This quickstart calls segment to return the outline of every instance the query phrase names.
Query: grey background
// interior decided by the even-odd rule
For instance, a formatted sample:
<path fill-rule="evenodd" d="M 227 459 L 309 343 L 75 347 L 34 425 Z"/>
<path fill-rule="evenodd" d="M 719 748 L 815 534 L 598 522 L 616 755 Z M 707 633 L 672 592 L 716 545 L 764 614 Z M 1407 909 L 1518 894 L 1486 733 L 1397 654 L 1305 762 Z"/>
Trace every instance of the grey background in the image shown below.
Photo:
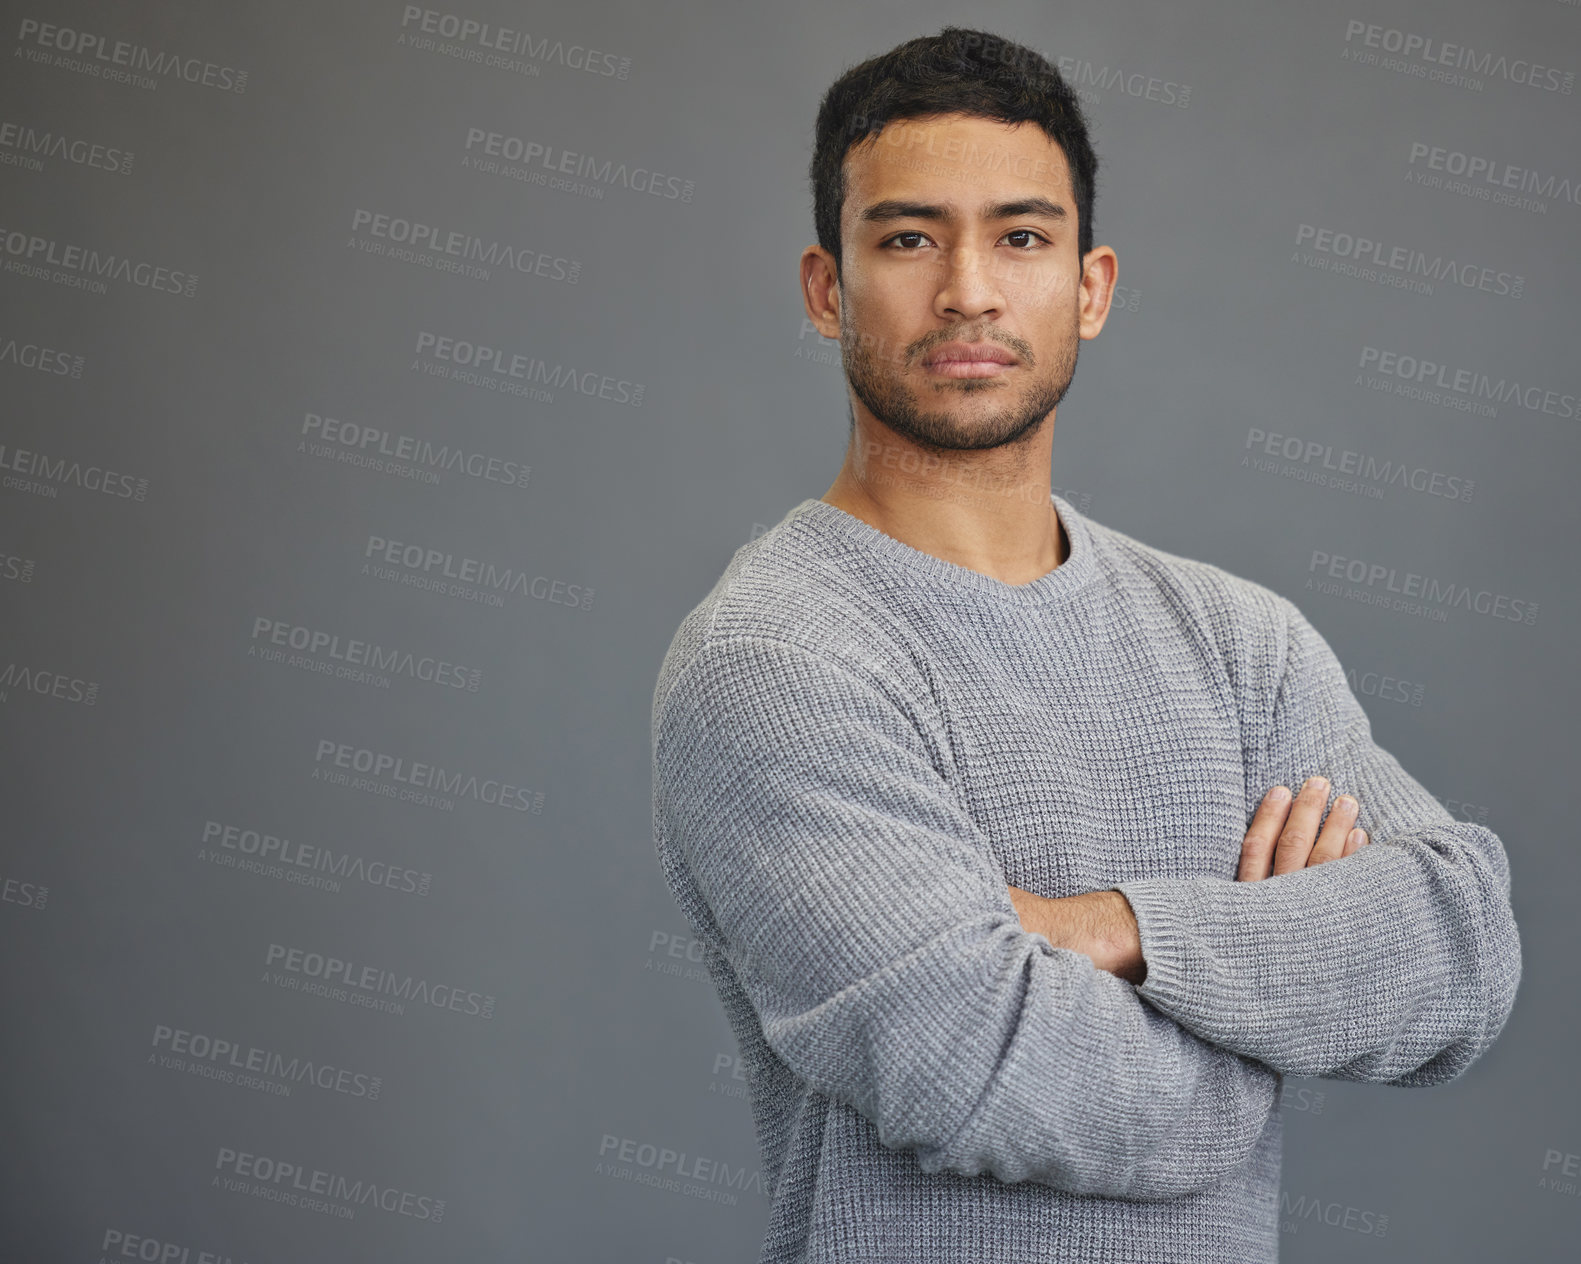
<path fill-rule="evenodd" d="M 1116 247 L 1126 299 L 1082 361 L 1057 425 L 1052 485 L 1089 516 L 1172 552 L 1211 561 L 1291 596 L 1334 645 L 1382 743 L 1454 813 L 1493 827 L 1509 851 L 1526 962 L 1521 996 L 1501 1042 L 1458 1083 L 1427 1091 L 1312 1080 L 1288 1082 L 1281 1255 L 1290 1261 L 1558 1259 L 1579 1240 L 1574 828 L 1575 585 L 1581 97 L 1488 75 L 1472 88 L 1356 61 L 1359 22 L 1572 72 L 1581 67 L 1581 8 L 1571 4 L 1236 3 L 511 5 L 487 0 L 435 11 L 530 32 L 529 75 L 403 43 L 403 4 L 42 4 L 0 4 L 0 127 L 0 229 L 197 275 L 191 298 L 111 279 L 100 293 L 16 270 L 18 246 L 0 247 L 0 444 L 146 478 L 140 501 L 33 476 L 0 486 L 0 882 L 1 1259 L 95 1261 L 132 1242 L 247 1261 L 562 1259 L 714 1264 L 755 1258 L 768 1208 L 732 1036 L 651 848 L 648 724 L 653 679 L 672 632 L 740 546 L 834 478 L 848 424 L 837 354 L 802 326 L 795 259 L 813 238 L 806 172 L 817 99 L 846 66 L 954 20 L 1025 42 L 1083 74 L 1101 160 L 1096 240 Z M 309 412 L 531 466 L 525 488 L 455 472 L 425 483 L 298 451 Z M 425 762 L 542 793 L 536 812 L 459 797 L 448 812 L 314 779 L 321 739 Z M 383 1013 L 268 982 L 274 943 L 496 997 L 492 1019 L 420 1004 Z M 477 669 L 476 691 L 396 676 L 385 689 L 250 655 L 260 617 Z M 498 609 L 362 573 L 370 535 L 591 588 L 586 606 L 509 594 Z M 1304 264 L 1303 223 L 1523 277 L 1518 299 L 1441 282 L 1422 295 Z M 643 386 L 639 407 L 560 388 L 544 403 L 423 372 L 422 330 Z M 691 181 L 685 200 L 609 184 L 594 198 L 463 166 L 472 127 Z M 325 890 L 208 859 L 211 820 L 432 875 L 426 896 L 347 878 Z M 382 1080 L 377 1099 L 296 1082 L 287 1096 L 159 1063 L 161 1025 Z M 1357 384 L 1367 346 L 1552 390 L 1554 410 L 1502 404 L 1491 418 Z M 484 280 L 364 251 L 359 208 L 544 253 L 548 276 L 497 268 Z M 231 1150 L 445 1202 L 442 1220 L 352 1203 L 352 1218 L 225 1187 Z M 148 89 L 53 63 L 28 19 L 248 72 L 241 93 L 165 76 Z M 1438 603 L 1442 619 L 1363 602 L 1385 582 L 1309 587 L 1315 550 L 1518 600 L 1524 620 Z M 1539 212 L 1411 182 L 1413 143 L 1487 157 L 1555 181 Z M 1322 459 L 1282 461 L 1247 447 L 1254 428 L 1456 480 L 1456 498 L 1372 477 L 1347 490 L 1315 481 Z M 128 172 L 25 151 L 25 130 L 135 154 Z M 589 73 L 553 43 L 609 54 Z M 75 375 L 21 364 L 46 348 Z M 1147 98 L 1146 78 L 1173 85 L 1174 105 Z"/>

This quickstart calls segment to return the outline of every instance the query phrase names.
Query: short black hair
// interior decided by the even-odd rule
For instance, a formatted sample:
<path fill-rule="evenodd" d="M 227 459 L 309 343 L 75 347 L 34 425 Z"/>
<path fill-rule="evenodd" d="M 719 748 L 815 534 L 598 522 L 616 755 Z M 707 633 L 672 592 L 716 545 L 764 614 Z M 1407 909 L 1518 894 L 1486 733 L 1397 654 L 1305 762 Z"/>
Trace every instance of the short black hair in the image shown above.
<path fill-rule="evenodd" d="M 1030 48 L 980 30 L 948 26 L 935 35 L 911 39 L 846 71 L 829 87 L 818 109 L 810 173 L 818 244 L 833 254 L 837 272 L 841 261 L 840 218 L 846 191 L 843 163 L 850 148 L 879 133 L 891 121 L 958 113 L 1013 124 L 1032 121 L 1060 146 L 1068 163 L 1077 213 L 1078 251 L 1082 258 L 1093 246 L 1093 214 L 1097 161 L 1077 96 L 1052 63 Z"/>

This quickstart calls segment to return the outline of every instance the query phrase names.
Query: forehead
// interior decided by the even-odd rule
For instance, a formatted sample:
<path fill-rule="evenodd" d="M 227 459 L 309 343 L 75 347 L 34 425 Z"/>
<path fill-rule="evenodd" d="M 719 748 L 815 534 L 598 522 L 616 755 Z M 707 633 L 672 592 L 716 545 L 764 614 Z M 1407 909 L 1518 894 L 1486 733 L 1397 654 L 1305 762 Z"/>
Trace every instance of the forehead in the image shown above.
<path fill-rule="evenodd" d="M 1020 196 L 1039 195 L 1059 201 L 1075 216 L 1069 166 L 1061 147 L 1035 123 L 1004 124 L 996 120 L 953 114 L 891 121 L 879 133 L 847 151 L 844 161 L 846 192 L 842 213 L 842 223 L 849 226 L 866 205 L 892 198 L 940 203 L 969 216 L 987 202 L 1008 201 Z"/>

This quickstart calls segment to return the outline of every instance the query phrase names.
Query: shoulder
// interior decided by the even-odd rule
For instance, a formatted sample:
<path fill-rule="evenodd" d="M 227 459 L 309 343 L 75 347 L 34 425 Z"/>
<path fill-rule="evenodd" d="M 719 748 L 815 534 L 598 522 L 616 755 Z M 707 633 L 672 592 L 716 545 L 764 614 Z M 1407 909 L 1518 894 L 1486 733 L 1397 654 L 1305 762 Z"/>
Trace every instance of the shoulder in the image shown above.
<path fill-rule="evenodd" d="M 686 694 L 737 686 L 769 685 L 791 671 L 803 679 L 818 677 L 846 688 L 876 691 L 896 701 L 913 698 L 925 685 L 896 621 L 895 608 L 886 606 L 845 567 L 823 539 L 798 531 L 791 515 L 766 533 L 737 549 L 710 591 L 683 617 L 663 657 L 652 701 L 655 723 L 680 685 Z"/>
<path fill-rule="evenodd" d="M 1209 561 L 1174 553 L 1089 519 L 1101 568 L 1122 595 L 1161 618 L 1168 618 L 1203 641 L 1223 663 L 1238 687 L 1259 688 L 1277 681 L 1285 655 L 1289 628 L 1301 615 L 1292 601 L 1273 589 Z"/>

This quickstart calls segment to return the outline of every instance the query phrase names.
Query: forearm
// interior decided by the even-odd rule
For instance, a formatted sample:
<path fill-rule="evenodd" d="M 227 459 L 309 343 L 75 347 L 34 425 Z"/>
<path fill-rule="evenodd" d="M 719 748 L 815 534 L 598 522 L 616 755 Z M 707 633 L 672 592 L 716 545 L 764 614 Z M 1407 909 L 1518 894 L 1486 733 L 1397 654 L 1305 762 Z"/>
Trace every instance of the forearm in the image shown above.
<path fill-rule="evenodd" d="M 1395 836 L 1344 859 L 1250 883 L 1212 877 L 1144 879 L 1119 885 L 1135 913 L 1149 972 L 1139 994 L 1204 1040 L 1266 1063 L 1285 1074 L 1416 1084 L 1442 1083 L 1463 1071 L 1498 1033 L 1508 1015 L 1520 973 L 1520 952 L 1497 838 L 1482 828 L 1455 822 Z"/>
<path fill-rule="evenodd" d="M 789 1067 L 821 1093 L 853 1106 L 873 1122 L 884 1145 L 914 1152 L 924 1173 L 992 1174 L 1005 1183 L 1034 1182 L 1073 1193 L 1147 1201 L 1180 1198 L 1210 1187 L 1242 1164 L 1259 1143 L 1275 1108 L 1280 1077 L 1268 1067 L 1203 1041 L 1139 999 L 1134 987 L 1093 966 L 1084 956 L 1043 943 L 1006 920 L 960 932 L 912 957 L 903 976 L 867 979 L 812 1011 L 776 1012 L 761 979 L 749 979 L 770 1045 Z"/>
<path fill-rule="evenodd" d="M 1011 885 L 1010 894 L 1021 924 L 1028 932 L 1043 934 L 1053 946 L 1067 948 L 1087 956 L 1100 968 L 1134 985 L 1146 979 L 1147 966 L 1142 950 L 1137 921 L 1124 895 L 1117 889 L 1091 892 L 1069 897 L 1044 897 Z"/>

